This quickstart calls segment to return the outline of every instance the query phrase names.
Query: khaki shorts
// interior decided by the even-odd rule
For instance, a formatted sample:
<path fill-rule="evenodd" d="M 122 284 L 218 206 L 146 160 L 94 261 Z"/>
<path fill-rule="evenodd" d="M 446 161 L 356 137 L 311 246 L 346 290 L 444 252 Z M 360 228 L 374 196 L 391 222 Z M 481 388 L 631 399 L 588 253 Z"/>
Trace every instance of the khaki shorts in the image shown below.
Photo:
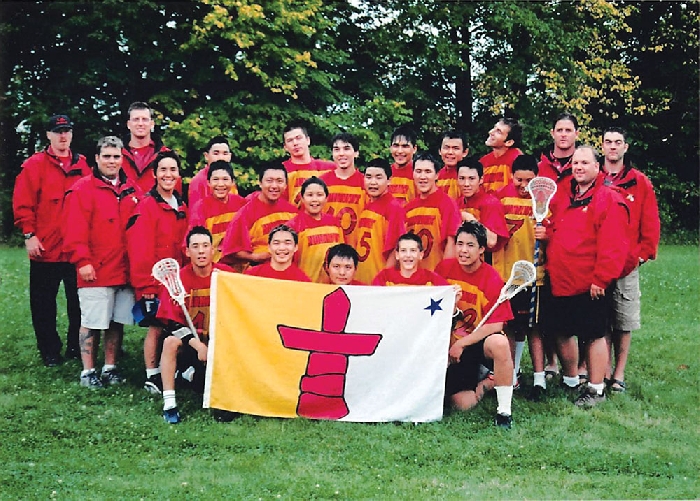
<path fill-rule="evenodd" d="M 613 295 L 611 319 L 611 327 L 615 330 L 626 332 L 640 329 L 641 325 L 640 319 L 641 303 L 641 295 L 639 283 L 639 268 L 637 267 L 626 276 L 618 280 L 613 291 Z"/>
<path fill-rule="evenodd" d="M 131 325 L 133 321 L 132 309 L 135 301 L 133 288 L 126 286 L 115 286 L 113 287 L 84 287 L 78 289 L 78 293 L 81 312 L 81 327 L 89 329 L 102 330 L 109 328 L 110 322 L 126 325 Z"/>

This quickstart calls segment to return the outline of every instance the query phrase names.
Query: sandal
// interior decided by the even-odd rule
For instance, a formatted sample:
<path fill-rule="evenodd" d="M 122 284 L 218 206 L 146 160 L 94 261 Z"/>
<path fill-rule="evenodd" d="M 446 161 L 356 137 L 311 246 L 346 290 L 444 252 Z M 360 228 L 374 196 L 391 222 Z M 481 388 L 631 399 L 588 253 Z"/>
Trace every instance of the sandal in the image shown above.
<path fill-rule="evenodd" d="M 616 379 L 611 379 L 610 382 L 609 389 L 613 392 L 622 393 L 626 391 L 626 385 L 624 381 Z"/>

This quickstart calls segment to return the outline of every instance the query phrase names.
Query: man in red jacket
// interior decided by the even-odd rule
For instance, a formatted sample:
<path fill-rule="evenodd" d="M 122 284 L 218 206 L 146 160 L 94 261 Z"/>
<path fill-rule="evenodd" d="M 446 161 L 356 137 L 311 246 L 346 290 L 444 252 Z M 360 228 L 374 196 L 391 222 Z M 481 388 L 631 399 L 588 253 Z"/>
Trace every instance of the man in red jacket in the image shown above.
<path fill-rule="evenodd" d="M 631 341 L 631 331 L 641 328 L 640 315 L 641 309 L 639 279 L 639 266 L 651 259 L 655 259 L 660 237 L 660 223 L 658 209 L 653 186 L 645 175 L 624 161 L 629 146 L 626 140 L 627 134 L 623 128 L 611 127 L 604 131 L 603 140 L 605 182 L 623 191 L 630 213 L 630 222 L 628 229 L 630 248 L 621 276 L 617 281 L 613 293 L 612 333 L 608 343 L 614 347 L 615 356 L 614 373 L 611 366 L 610 391 L 625 392 L 625 369 Z"/>
<path fill-rule="evenodd" d="M 589 373 L 589 382 L 575 402 L 577 406 L 591 407 L 605 400 L 604 378 L 608 357 L 605 335 L 607 331 L 609 303 L 615 280 L 620 276 L 628 251 L 626 235 L 629 218 L 627 209 L 621 196 L 613 189 L 604 185 L 596 150 L 590 146 L 579 146 L 572 156 L 573 180 L 568 191 L 557 192 L 551 206 L 552 217 L 550 227 L 537 226 L 535 237 L 541 240 L 548 239 L 547 252 L 547 269 L 551 283 L 551 297 L 547 298 L 545 322 L 548 326 L 547 331 L 556 337 L 557 346 L 564 371 L 563 384 L 571 388 L 578 387 L 578 344 L 575 336 L 587 346 L 587 365 Z"/>
<path fill-rule="evenodd" d="M 117 369 L 117 358 L 120 351 L 124 325 L 132 323 L 132 308 L 134 304 L 134 291 L 128 284 L 128 264 L 126 234 L 126 225 L 139 200 L 141 191 L 121 170 L 123 142 L 115 136 L 106 136 L 97 142 L 96 167 L 92 175 L 83 178 L 75 184 L 66 197 L 66 224 L 64 248 L 78 272 L 78 292 L 81 310 L 80 345 L 83 368 L 80 377 L 80 385 L 93 389 L 124 382 Z M 100 331 L 104 331 L 105 363 L 99 378 L 95 370 Z"/>
<path fill-rule="evenodd" d="M 538 166 L 539 176 L 547 177 L 557 182 L 559 191 L 567 191 L 572 172 L 571 167 L 571 158 L 576 148 L 576 143 L 579 133 L 579 127 L 577 119 L 570 113 L 565 112 L 560 114 L 553 123 L 553 127 L 550 132 L 553 142 L 551 146 L 543 151 Z"/>
<path fill-rule="evenodd" d="M 72 131 L 73 124 L 67 115 L 55 115 L 48 120 L 47 137 L 50 143 L 43 151 L 36 153 L 25 161 L 15 183 L 13 198 L 14 223 L 24 235 L 26 248 L 30 261 L 30 310 L 39 352 L 45 365 L 51 367 L 61 364 L 61 340 L 57 332 L 56 322 L 57 306 L 56 302 L 59 286 L 63 282 L 67 301 L 68 329 L 66 358 L 79 358 L 78 333 L 80 322 L 80 309 L 78 300 L 75 267 L 70 263 L 62 248 L 62 232 L 65 222 L 63 212 L 65 192 L 77 181 L 91 172 L 85 157 L 71 151 Z"/>

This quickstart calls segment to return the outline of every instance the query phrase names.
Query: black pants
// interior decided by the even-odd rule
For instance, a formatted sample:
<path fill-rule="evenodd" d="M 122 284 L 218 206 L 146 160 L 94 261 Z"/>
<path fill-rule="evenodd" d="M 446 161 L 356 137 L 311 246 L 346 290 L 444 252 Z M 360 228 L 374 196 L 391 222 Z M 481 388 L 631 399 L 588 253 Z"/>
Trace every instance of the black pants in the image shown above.
<path fill-rule="evenodd" d="M 79 342 L 78 338 L 81 319 L 77 287 L 77 276 L 75 266 L 66 262 L 41 262 L 30 260 L 30 306 L 33 326 L 37 342 L 37 347 L 42 357 L 59 356 L 62 347 L 62 343 L 57 331 L 57 296 L 60 283 L 63 280 L 66 297 L 68 322 L 67 348 L 72 349 L 79 349 Z"/>

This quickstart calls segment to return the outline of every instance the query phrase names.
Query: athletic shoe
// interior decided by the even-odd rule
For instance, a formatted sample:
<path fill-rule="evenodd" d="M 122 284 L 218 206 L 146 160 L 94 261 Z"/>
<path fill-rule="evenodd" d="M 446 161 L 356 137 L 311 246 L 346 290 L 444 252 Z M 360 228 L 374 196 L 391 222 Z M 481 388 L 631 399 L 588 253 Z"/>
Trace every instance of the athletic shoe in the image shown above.
<path fill-rule="evenodd" d="M 520 382 L 521 376 L 521 372 L 518 372 L 515 382 L 513 385 L 513 390 L 520 390 L 521 386 Z"/>
<path fill-rule="evenodd" d="M 159 373 L 146 379 L 144 386 L 145 390 L 154 395 L 161 395 L 163 386 L 162 383 L 161 374 Z"/>
<path fill-rule="evenodd" d="M 506 429 L 511 429 L 512 425 L 512 416 L 498 413 L 495 418 L 494 424 L 499 427 Z"/>
<path fill-rule="evenodd" d="M 80 380 L 80 385 L 92 389 L 103 388 L 103 384 L 96 372 L 93 370 L 85 375 L 81 375 Z"/>
<path fill-rule="evenodd" d="M 538 385 L 534 385 L 527 397 L 528 400 L 534 402 L 539 402 L 543 400 L 545 396 L 546 390 L 544 387 Z"/>
<path fill-rule="evenodd" d="M 125 378 L 119 373 L 117 369 L 111 369 L 113 370 L 103 371 L 101 377 L 104 385 L 107 386 L 120 384 L 124 382 Z"/>
<path fill-rule="evenodd" d="M 163 417 L 166 423 L 171 424 L 177 424 L 182 420 L 179 413 L 177 407 L 163 411 Z"/>
<path fill-rule="evenodd" d="M 80 360 L 81 358 L 81 353 L 79 348 L 73 347 L 69 347 L 65 349 L 64 358 L 67 360 Z"/>
<path fill-rule="evenodd" d="M 562 380 L 558 386 L 564 391 L 567 396 L 571 397 L 579 395 L 584 388 L 588 386 L 579 384 L 573 387 L 566 384 Z"/>
<path fill-rule="evenodd" d="M 581 407 L 588 408 L 593 407 L 600 403 L 604 402 L 606 399 L 605 393 L 603 392 L 599 394 L 597 391 L 589 386 L 586 386 L 581 393 L 574 403 L 577 407 Z"/>
<path fill-rule="evenodd" d="M 59 352 L 58 354 L 51 354 L 42 356 L 43 362 L 45 366 L 50 368 L 55 367 L 62 364 L 63 360 Z"/>

